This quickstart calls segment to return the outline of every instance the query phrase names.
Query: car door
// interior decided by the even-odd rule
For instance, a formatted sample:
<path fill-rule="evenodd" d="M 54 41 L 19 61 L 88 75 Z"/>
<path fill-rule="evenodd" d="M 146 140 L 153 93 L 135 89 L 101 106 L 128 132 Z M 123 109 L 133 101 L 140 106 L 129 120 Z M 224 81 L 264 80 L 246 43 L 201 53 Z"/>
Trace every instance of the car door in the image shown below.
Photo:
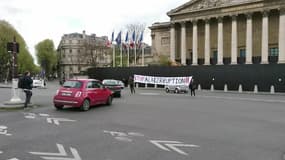
<path fill-rule="evenodd" d="M 86 86 L 87 93 L 89 98 L 90 98 L 90 101 L 91 105 L 94 105 L 100 102 L 100 98 L 98 97 L 98 93 L 99 94 L 95 84 L 94 85 L 95 81 L 89 81 Z"/>
<path fill-rule="evenodd" d="M 92 81 L 92 85 L 94 89 L 95 94 L 96 104 L 101 103 L 103 102 L 101 101 L 105 101 L 104 98 L 104 88 L 102 84 L 98 81 Z"/>

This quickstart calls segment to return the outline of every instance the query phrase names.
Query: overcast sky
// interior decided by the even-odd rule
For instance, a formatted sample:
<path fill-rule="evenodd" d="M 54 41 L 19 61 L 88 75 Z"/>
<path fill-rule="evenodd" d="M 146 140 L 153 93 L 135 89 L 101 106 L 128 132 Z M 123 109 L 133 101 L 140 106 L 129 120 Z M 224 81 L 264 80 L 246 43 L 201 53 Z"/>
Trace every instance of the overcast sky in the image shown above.
<path fill-rule="evenodd" d="M 12 24 L 25 40 L 31 53 L 34 57 L 34 46 L 39 42 L 45 39 L 52 39 L 57 47 L 62 35 L 76 32 L 81 34 L 84 29 L 88 35 L 94 33 L 98 36 L 102 36 L 106 35 L 110 39 L 112 31 L 114 30 L 116 35 L 120 30 L 125 28 L 126 24 L 135 23 L 146 23 L 147 27 L 155 22 L 169 21 L 169 17 L 165 14 L 169 11 L 189 1 L 190 0 L 0 0 L 0 19 L 5 20 Z M 150 30 L 147 28 L 144 37 L 144 42 L 151 44 Z"/>

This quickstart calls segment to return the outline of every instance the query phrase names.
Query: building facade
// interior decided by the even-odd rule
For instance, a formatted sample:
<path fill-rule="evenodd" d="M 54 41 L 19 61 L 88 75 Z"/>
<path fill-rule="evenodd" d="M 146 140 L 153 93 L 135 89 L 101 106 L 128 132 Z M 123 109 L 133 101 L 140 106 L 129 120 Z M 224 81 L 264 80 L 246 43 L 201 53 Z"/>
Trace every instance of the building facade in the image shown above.
<path fill-rule="evenodd" d="M 150 27 L 152 39 L 152 53 L 158 55 L 167 55 L 171 61 L 175 61 L 185 65 L 222 65 L 229 64 L 233 65 L 240 64 L 254 64 L 285 63 L 285 0 L 192 0 L 166 13 L 170 18 L 170 22 L 155 23 Z"/>
<path fill-rule="evenodd" d="M 84 30 L 82 34 L 78 33 L 74 33 L 68 34 L 63 35 L 57 50 L 59 59 L 59 70 L 61 77 L 71 78 L 75 75 L 82 73 L 80 72 L 85 72 L 88 68 L 93 67 L 107 67 L 111 66 L 112 60 L 111 48 L 107 47 L 108 37 L 106 36 L 98 37 L 94 34 L 88 35 L 87 36 Z"/>

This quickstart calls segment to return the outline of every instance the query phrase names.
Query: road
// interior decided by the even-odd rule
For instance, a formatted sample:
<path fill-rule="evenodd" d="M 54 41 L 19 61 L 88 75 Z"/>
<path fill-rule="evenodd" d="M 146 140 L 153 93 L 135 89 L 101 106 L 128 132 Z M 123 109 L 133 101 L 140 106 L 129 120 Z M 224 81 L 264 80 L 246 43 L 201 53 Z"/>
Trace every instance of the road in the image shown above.
<path fill-rule="evenodd" d="M 136 95 L 131 95 L 128 88 L 124 89 L 122 97 L 114 99 L 112 106 L 96 106 L 86 112 L 82 112 L 77 109 L 67 108 L 61 111 L 54 110 L 52 103 L 52 95 L 56 92 L 57 84 L 49 84 L 47 89 L 34 89 L 32 100 L 38 107 L 28 110 L 0 110 L 0 160 L 38 160 L 42 159 L 67 160 L 186 160 L 284 160 L 285 146 L 285 96 L 279 95 L 269 95 L 228 93 L 203 91 L 197 92 L 197 97 L 192 97 L 188 94 L 167 94 L 163 90 L 137 89 Z M 10 98 L 10 89 L 0 88 L 0 98 L 2 102 Z"/>

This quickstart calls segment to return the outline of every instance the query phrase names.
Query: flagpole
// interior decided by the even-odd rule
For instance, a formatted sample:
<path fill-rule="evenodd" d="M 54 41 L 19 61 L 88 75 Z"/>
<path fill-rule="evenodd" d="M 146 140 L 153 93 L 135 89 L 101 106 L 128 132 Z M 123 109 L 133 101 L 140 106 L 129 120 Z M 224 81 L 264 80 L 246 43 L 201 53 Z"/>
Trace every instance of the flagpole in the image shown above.
<path fill-rule="evenodd" d="M 122 44 L 121 42 L 120 49 L 120 66 L 123 67 L 122 58 Z"/>
<path fill-rule="evenodd" d="M 142 66 L 144 66 L 144 45 L 142 43 Z"/>
<path fill-rule="evenodd" d="M 129 62 L 130 58 L 129 51 L 129 46 L 127 44 L 127 56 L 128 62 L 127 60 L 127 65 L 129 68 Z"/>
<path fill-rule="evenodd" d="M 113 52 L 113 67 L 115 67 L 115 45 L 112 44 Z"/>
<path fill-rule="evenodd" d="M 135 39 L 134 48 L 134 64 L 136 67 L 136 41 Z"/>

